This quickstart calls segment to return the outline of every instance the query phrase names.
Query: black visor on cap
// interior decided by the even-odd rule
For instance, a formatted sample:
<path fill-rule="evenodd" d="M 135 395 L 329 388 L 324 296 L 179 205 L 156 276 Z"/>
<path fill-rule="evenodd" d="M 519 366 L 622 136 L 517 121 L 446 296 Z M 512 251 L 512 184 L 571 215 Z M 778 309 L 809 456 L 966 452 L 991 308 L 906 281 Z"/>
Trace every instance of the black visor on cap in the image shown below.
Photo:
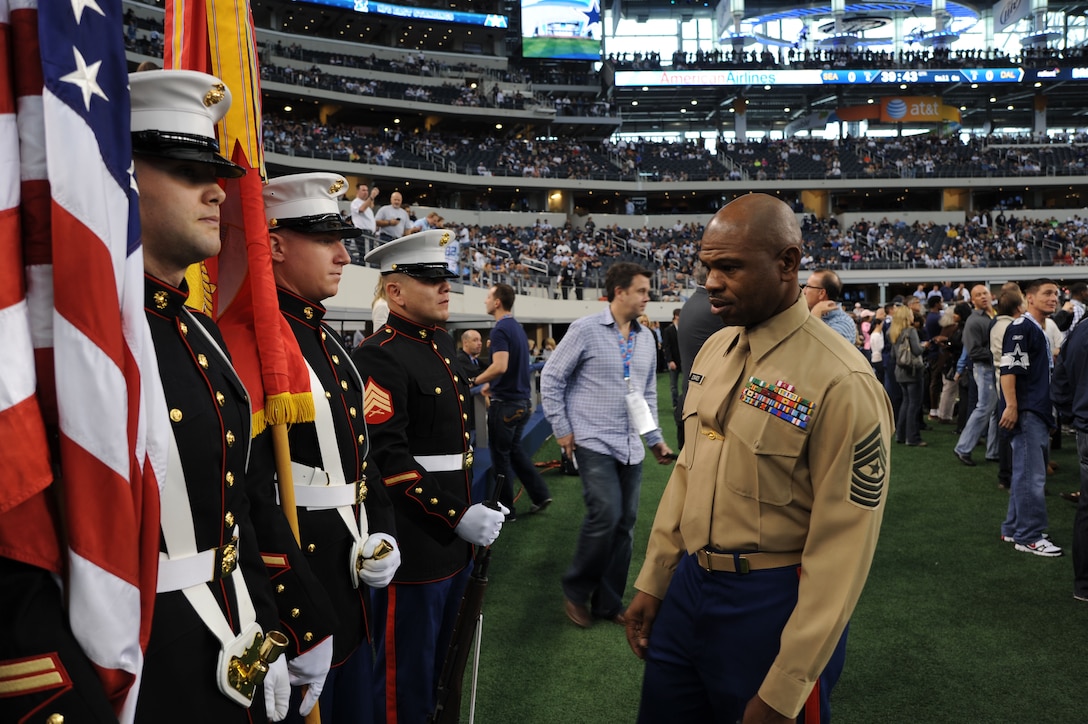
<path fill-rule="evenodd" d="M 204 163 L 212 166 L 216 177 L 237 178 L 244 176 L 246 172 L 244 168 L 222 157 L 219 153 L 219 145 L 215 140 L 198 135 L 150 130 L 132 132 L 133 153 L 156 157 Z"/>
<path fill-rule="evenodd" d="M 344 220 L 339 214 L 333 213 L 324 214 L 301 217 L 285 218 L 275 218 L 269 221 L 269 227 L 274 230 L 284 228 L 290 229 L 304 233 L 333 233 L 343 238 L 355 238 L 361 235 L 362 231 Z"/>
<path fill-rule="evenodd" d="M 437 262 L 433 263 L 397 264 L 396 268 L 382 274 L 397 273 L 402 273 L 416 278 L 425 279 L 451 279 L 458 278 L 458 275 L 450 270 L 444 263 Z"/>

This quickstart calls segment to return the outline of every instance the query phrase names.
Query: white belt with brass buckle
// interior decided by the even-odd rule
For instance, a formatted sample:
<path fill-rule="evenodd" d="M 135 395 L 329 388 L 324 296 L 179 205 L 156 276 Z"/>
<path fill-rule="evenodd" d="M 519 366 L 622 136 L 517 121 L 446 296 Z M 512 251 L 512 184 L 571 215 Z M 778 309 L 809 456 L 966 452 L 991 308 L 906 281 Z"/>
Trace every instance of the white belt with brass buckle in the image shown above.
<path fill-rule="evenodd" d="M 206 550 L 196 554 L 174 558 L 160 552 L 156 593 L 162 593 L 181 590 L 202 584 L 216 581 L 229 576 L 237 566 L 239 553 L 237 530 L 236 525 L 232 541 L 220 547 Z"/>
<path fill-rule="evenodd" d="M 464 470 L 472 466 L 473 458 L 473 452 L 470 450 L 464 453 L 440 455 L 417 455 L 413 456 L 418 465 L 429 472 L 440 472 Z"/>
<path fill-rule="evenodd" d="M 296 506 L 311 509 L 330 509 L 355 505 L 363 501 L 366 496 L 365 478 L 351 483 L 333 483 L 325 470 L 293 462 L 291 466 L 295 490 L 295 498 Z"/>

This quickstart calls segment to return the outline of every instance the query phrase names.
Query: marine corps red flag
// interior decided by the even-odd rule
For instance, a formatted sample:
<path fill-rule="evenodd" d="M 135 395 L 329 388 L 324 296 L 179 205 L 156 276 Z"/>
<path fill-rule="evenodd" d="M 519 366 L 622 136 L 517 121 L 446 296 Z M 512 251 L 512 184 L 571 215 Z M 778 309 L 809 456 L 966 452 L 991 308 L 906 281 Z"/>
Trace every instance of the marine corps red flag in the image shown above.
<path fill-rule="evenodd" d="M 0 497 L 2 555 L 62 573 L 72 631 L 96 669 L 120 719 L 132 720 L 136 682 L 150 629 L 158 554 L 158 480 L 165 476 L 165 407 L 143 310 L 143 268 L 129 130 L 129 107 L 120 0 L 99 0 L 95 3 L 48 3 L 39 9 L 33 0 L 0 0 L 0 33 L 10 33 L 11 46 L 0 51 L 0 165 L 4 190 L 0 240 L 4 263 L 0 308 L 0 416 L 3 475 Z M 59 454 L 52 462 L 59 475 L 51 488 L 45 427 L 55 428 Z M 59 510 L 64 535 L 58 536 L 51 510 Z M 42 411 L 40 416 L 30 395 L 35 387 Z"/>
<path fill-rule="evenodd" d="M 250 394 L 253 407 L 253 435 L 259 434 L 266 426 L 313 420 L 314 413 L 308 374 L 298 344 L 279 311 L 261 190 L 265 178 L 261 132 L 261 103 L 255 37 L 247 0 L 168 0 L 166 7 L 166 67 L 204 71 L 220 78 L 231 91 L 235 102 L 217 128 L 221 151 L 248 171 L 244 177 L 225 181 L 226 198 L 221 211 L 223 246 L 220 256 L 190 273 L 190 304 L 216 318 L 230 349 L 235 366 Z"/>

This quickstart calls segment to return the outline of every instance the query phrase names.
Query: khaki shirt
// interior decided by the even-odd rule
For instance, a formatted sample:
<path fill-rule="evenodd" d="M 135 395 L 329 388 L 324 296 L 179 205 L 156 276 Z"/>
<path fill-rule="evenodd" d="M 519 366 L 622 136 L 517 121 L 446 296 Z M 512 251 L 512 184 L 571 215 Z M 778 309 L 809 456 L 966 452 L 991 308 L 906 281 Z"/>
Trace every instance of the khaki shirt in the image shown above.
<path fill-rule="evenodd" d="M 707 546 L 724 551 L 800 552 L 801 556 L 798 602 L 781 635 L 781 649 L 758 693 L 769 705 L 785 715 L 796 716 L 831 655 L 851 615 L 869 571 L 882 518 L 889 471 L 889 447 L 893 426 L 890 402 L 863 356 L 820 320 L 810 314 L 802 297 L 792 307 L 754 328 L 727 327 L 708 339 L 693 364 L 683 414 L 686 443 L 660 502 L 636 588 L 662 600 L 680 558 Z M 751 348 L 739 379 L 733 382 L 743 351 L 732 352 L 744 336 Z"/>

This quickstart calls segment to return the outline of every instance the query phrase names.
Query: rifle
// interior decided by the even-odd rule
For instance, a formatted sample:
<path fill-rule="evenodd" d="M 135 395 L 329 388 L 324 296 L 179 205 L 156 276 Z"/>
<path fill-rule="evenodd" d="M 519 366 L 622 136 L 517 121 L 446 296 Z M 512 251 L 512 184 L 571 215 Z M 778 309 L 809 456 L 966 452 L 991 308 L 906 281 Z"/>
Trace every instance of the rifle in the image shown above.
<path fill-rule="evenodd" d="M 474 559 L 474 567 L 462 598 L 437 688 L 435 709 L 428 720 L 428 724 L 457 724 L 460 718 L 463 678 L 473 640 L 482 616 L 482 605 L 488 582 L 487 574 L 491 555 L 491 547 L 477 549 Z M 498 511 L 498 496 L 505 482 L 505 475 L 498 475 L 492 495 L 484 504 Z"/>

